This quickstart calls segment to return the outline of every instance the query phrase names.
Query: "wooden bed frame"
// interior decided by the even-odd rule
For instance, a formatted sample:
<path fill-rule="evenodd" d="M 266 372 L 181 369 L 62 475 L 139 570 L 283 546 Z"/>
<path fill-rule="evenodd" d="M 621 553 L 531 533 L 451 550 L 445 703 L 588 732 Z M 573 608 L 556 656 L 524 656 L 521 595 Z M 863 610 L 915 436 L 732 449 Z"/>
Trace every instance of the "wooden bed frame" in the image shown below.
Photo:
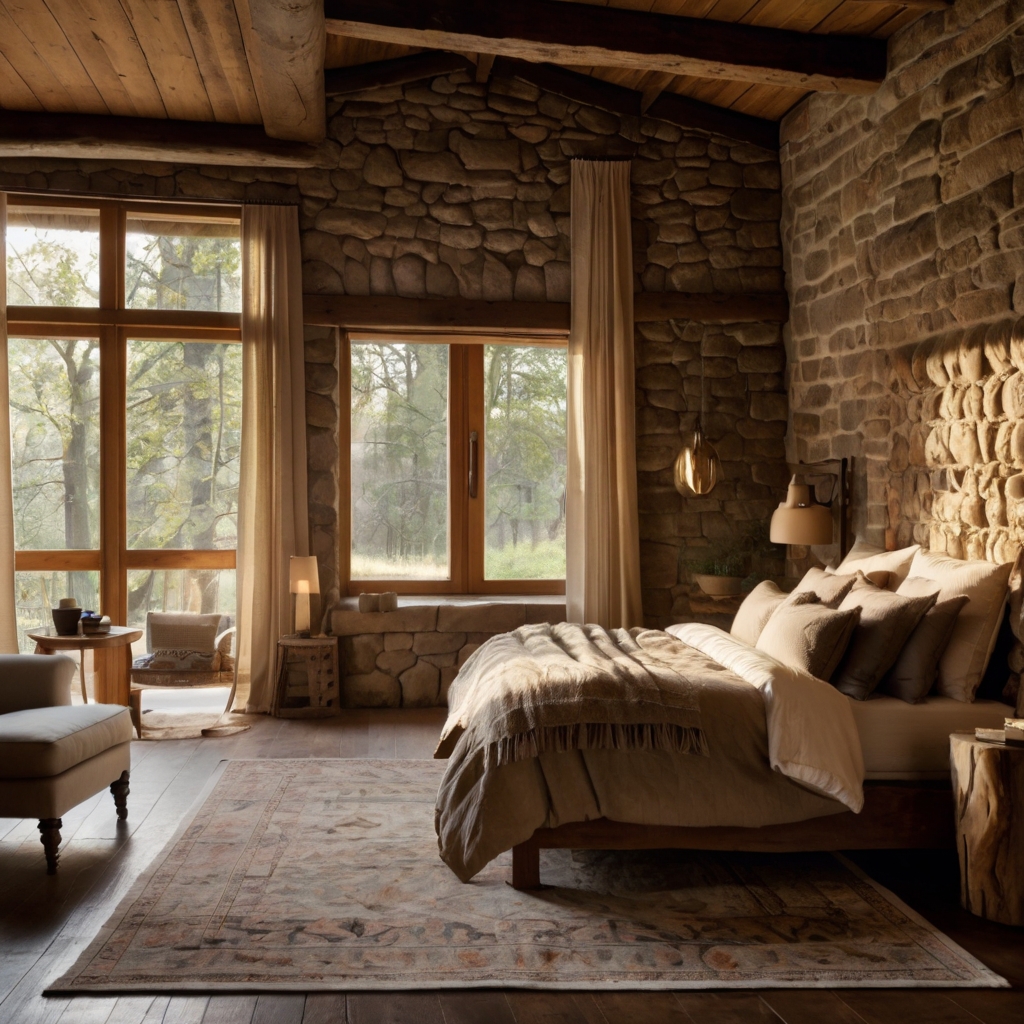
<path fill-rule="evenodd" d="M 865 805 L 860 815 L 847 811 L 788 824 L 757 827 L 713 827 L 699 828 L 630 824 L 605 819 L 570 823 L 551 829 L 537 829 L 529 840 L 513 848 L 512 887 L 522 890 L 541 888 L 539 850 L 555 848 L 617 850 L 650 849 L 674 849 L 773 852 L 834 851 L 860 849 L 938 849 L 955 847 L 954 811 L 951 785 L 948 781 L 928 782 L 869 781 L 864 784 Z"/>

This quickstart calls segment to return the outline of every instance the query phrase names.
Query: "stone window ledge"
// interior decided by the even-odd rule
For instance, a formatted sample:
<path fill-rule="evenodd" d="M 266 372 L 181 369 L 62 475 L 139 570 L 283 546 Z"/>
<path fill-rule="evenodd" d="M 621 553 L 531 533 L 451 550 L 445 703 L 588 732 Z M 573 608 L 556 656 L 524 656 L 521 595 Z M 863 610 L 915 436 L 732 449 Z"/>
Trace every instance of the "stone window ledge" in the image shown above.
<path fill-rule="evenodd" d="M 331 617 L 331 632 L 339 636 L 351 636 L 368 633 L 477 632 L 497 633 L 506 632 L 528 623 L 565 621 L 565 597 L 560 595 L 403 595 L 398 598 L 398 609 L 392 612 L 359 612 L 357 597 L 343 599 L 333 611 Z"/>

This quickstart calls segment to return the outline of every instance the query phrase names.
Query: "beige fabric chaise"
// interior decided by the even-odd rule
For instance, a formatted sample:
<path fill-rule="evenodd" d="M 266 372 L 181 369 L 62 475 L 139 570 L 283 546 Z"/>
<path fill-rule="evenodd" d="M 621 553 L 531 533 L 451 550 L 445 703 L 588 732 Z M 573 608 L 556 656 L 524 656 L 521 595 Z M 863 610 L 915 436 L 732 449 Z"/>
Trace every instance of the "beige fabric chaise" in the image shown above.
<path fill-rule="evenodd" d="M 71 685 L 76 663 L 64 656 L 2 655 L 0 659 L 0 817 L 37 818 L 49 874 L 56 874 L 63 813 L 109 786 L 119 819 L 127 818 L 132 723 L 127 707 L 101 704 L 71 706 Z"/>

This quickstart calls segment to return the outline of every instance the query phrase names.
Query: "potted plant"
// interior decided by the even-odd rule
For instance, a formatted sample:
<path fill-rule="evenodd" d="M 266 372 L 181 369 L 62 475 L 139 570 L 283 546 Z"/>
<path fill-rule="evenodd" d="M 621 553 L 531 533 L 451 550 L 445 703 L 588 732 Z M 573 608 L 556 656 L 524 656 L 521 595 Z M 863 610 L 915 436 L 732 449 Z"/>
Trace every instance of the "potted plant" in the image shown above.
<path fill-rule="evenodd" d="M 764 579 L 776 577 L 782 570 L 784 557 L 779 546 L 770 542 L 767 523 L 755 520 L 735 540 L 710 547 L 699 557 L 689 560 L 687 564 L 691 577 L 706 595 L 718 599 L 737 596 L 750 589 Z"/>
<path fill-rule="evenodd" d="M 714 598 L 724 598 L 740 595 L 746 574 L 744 553 L 733 550 L 729 552 L 709 552 L 707 556 L 690 561 L 689 568 L 691 576 L 705 594 Z"/>

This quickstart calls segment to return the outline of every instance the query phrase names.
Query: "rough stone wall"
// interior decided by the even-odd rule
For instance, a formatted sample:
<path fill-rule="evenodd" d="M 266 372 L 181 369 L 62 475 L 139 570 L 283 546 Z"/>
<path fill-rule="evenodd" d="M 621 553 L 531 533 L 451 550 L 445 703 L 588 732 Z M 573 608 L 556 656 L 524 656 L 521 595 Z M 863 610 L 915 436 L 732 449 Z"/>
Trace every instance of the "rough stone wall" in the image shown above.
<path fill-rule="evenodd" d="M 337 166 L 300 171 L 48 160 L 0 160 L 0 186 L 123 196 L 294 203 L 299 205 L 306 293 L 567 302 L 569 295 L 569 159 L 577 155 L 632 157 L 634 266 L 636 291 L 774 291 L 782 288 L 782 256 L 779 237 L 780 171 L 776 157 L 755 147 L 688 131 L 650 118 L 622 117 L 562 99 L 524 83 L 494 80 L 483 86 L 460 73 L 330 102 L 327 151 Z M 777 327 L 762 324 L 715 327 L 680 322 L 640 325 L 637 336 L 638 447 L 645 609 L 652 624 L 700 613 L 688 601 L 687 551 L 728 544 L 736 524 L 766 515 L 782 488 L 782 357 Z M 306 333 L 307 430 L 312 551 L 320 558 L 322 594 L 337 586 L 339 404 L 336 331 L 309 328 Z M 702 338 L 708 377 L 707 435 L 721 449 L 725 478 L 707 499 L 682 499 L 672 488 L 672 463 L 695 411 Z"/>
<path fill-rule="evenodd" d="M 788 115 L 782 127 L 783 235 L 792 315 L 786 334 L 791 415 L 788 443 L 792 459 L 854 458 L 853 523 L 867 539 L 893 547 L 914 542 L 959 557 L 1010 560 L 1024 539 L 1024 525 L 1015 507 L 1024 455 L 1017 385 L 1024 366 L 1023 334 L 1014 326 L 1024 306 L 1024 5 L 990 0 L 959 0 L 950 11 L 928 13 L 890 40 L 888 78 L 875 95 L 862 97 L 814 96 Z"/>

